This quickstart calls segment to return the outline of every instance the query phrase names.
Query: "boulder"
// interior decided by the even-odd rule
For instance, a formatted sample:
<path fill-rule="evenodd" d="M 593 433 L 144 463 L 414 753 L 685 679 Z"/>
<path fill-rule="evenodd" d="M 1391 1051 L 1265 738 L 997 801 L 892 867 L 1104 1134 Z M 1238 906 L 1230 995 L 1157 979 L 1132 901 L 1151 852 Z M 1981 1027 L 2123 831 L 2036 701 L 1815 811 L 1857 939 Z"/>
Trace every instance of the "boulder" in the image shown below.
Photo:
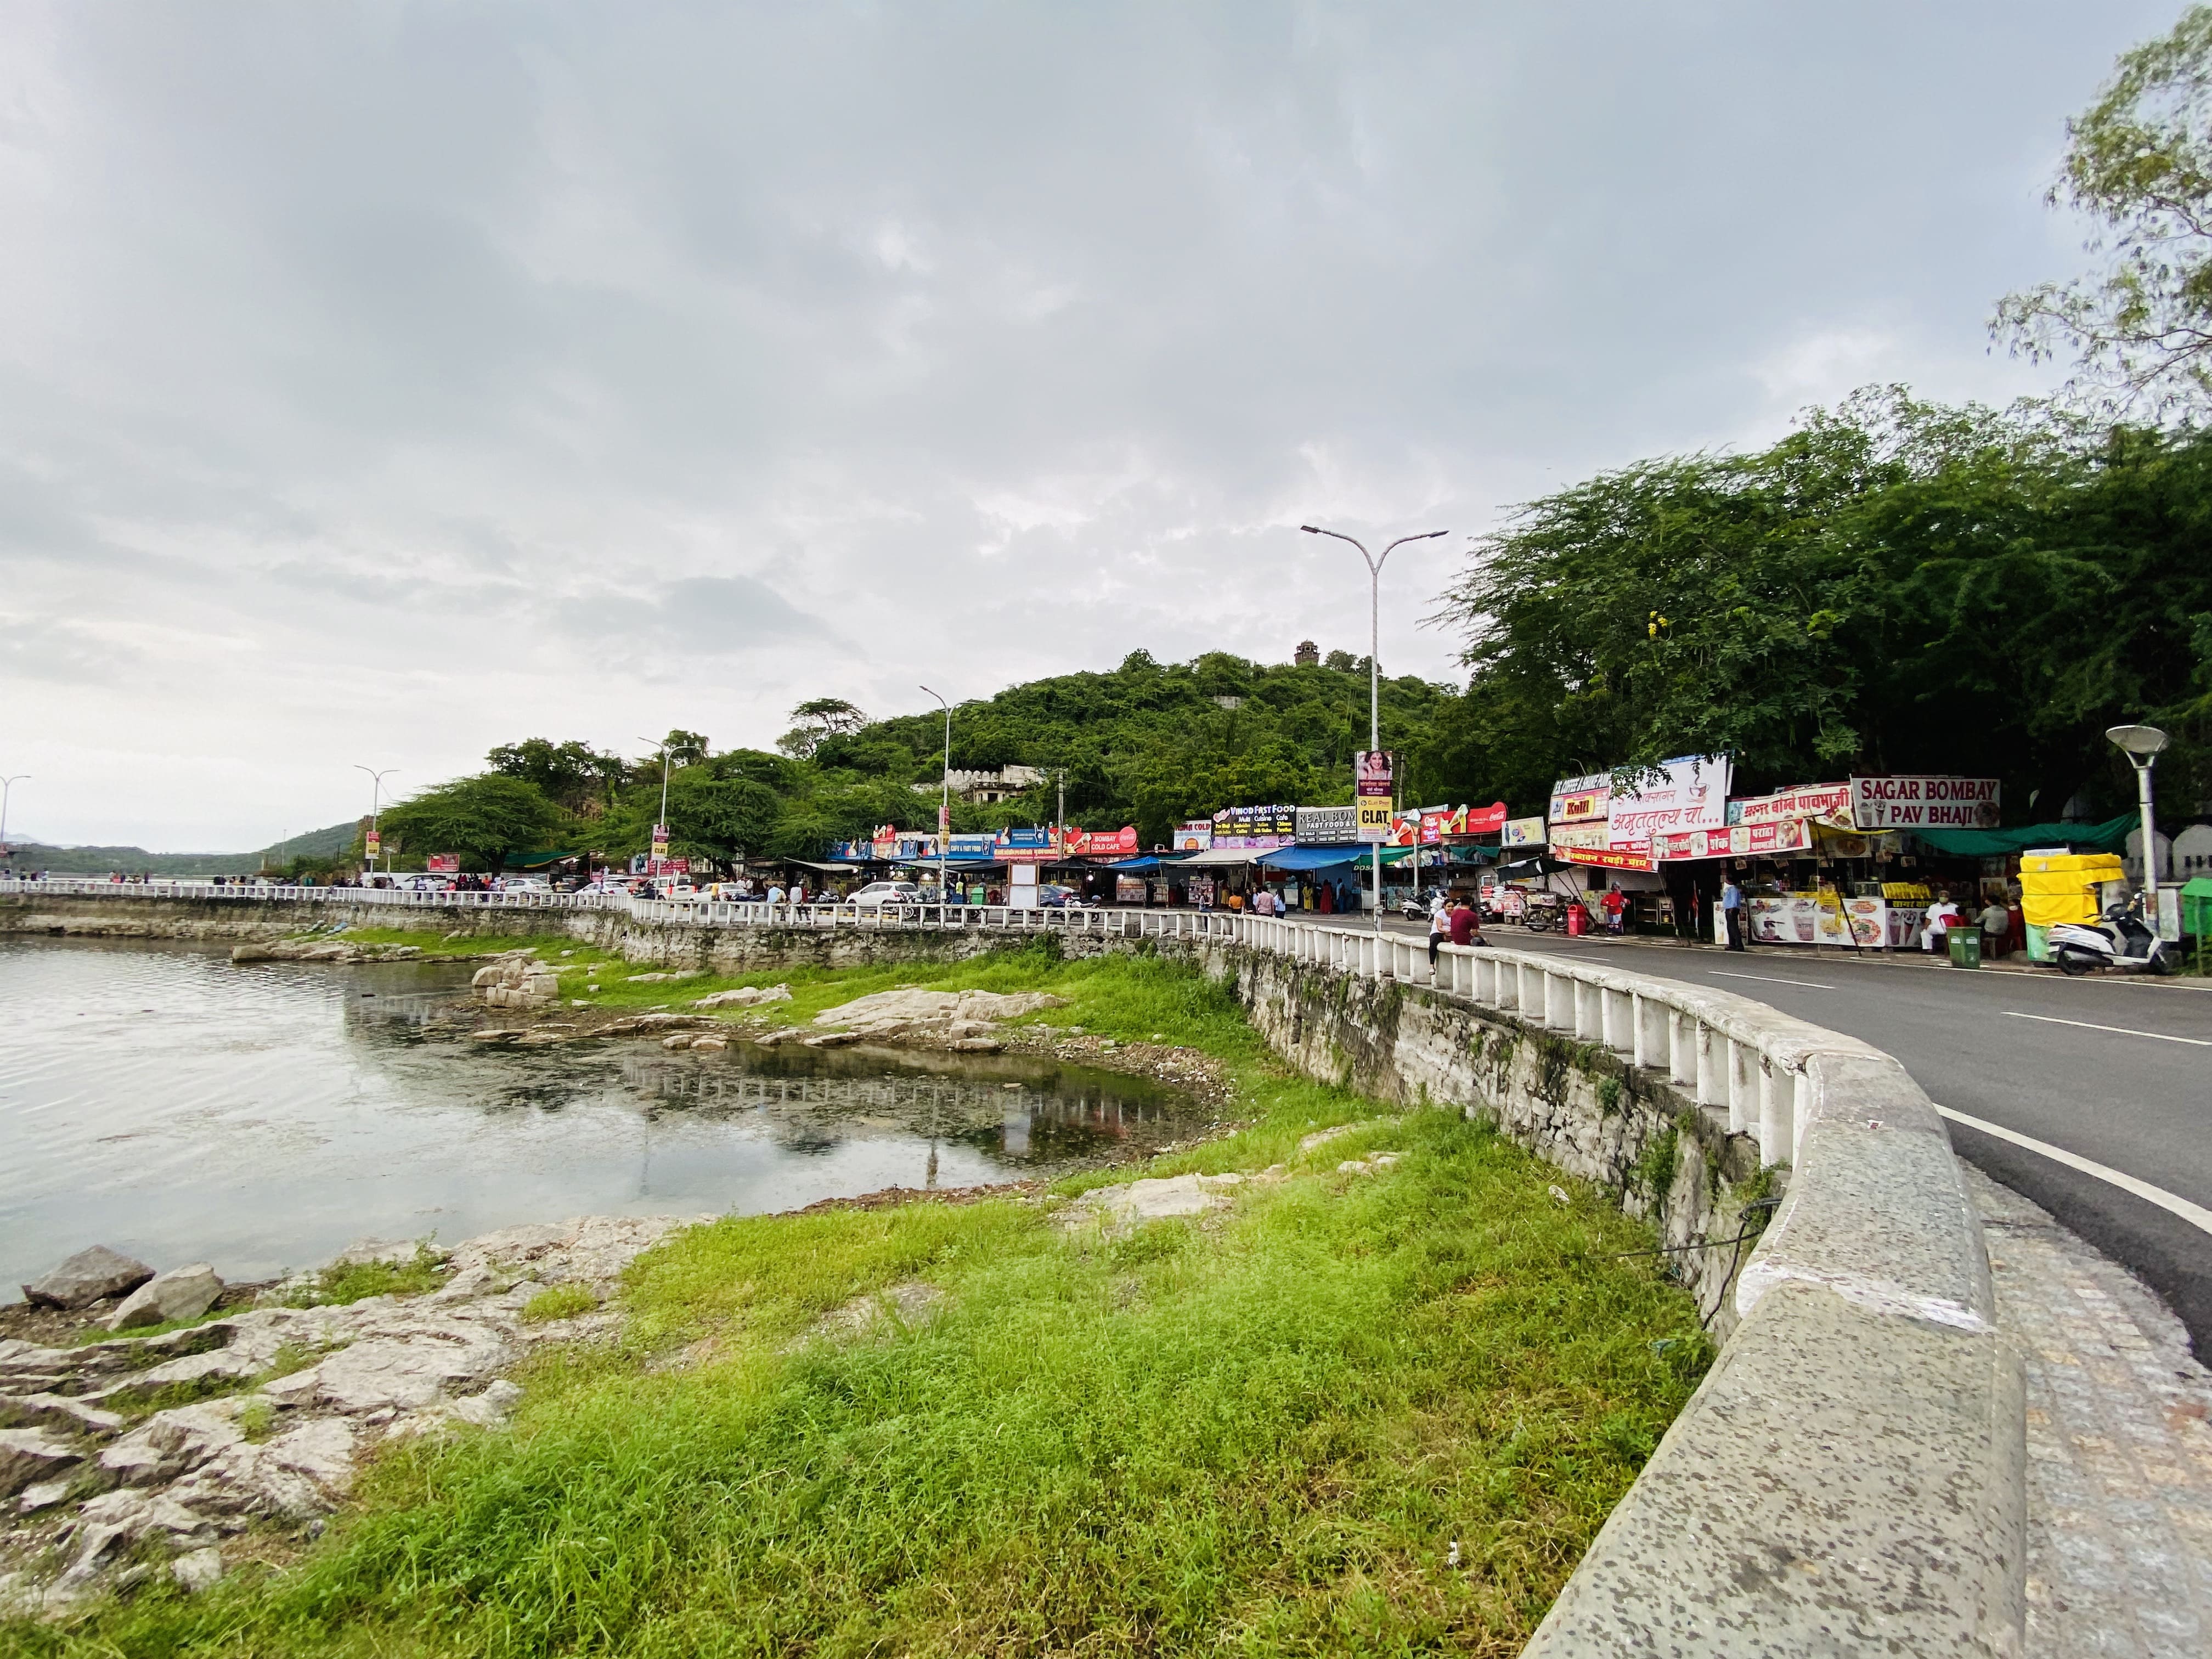
<path fill-rule="evenodd" d="M 234 963 L 245 963 L 270 960 L 273 954 L 266 945 L 254 943 L 245 943 L 233 946 L 230 960 Z"/>
<path fill-rule="evenodd" d="M 0 1430 L 0 1498 L 9 1497 L 27 1487 L 53 1480 L 81 1462 L 81 1454 L 69 1446 L 50 1439 L 43 1430 L 34 1428 Z"/>
<path fill-rule="evenodd" d="M 720 1036 L 709 1035 L 700 1036 L 693 1040 L 690 1046 L 692 1052 L 721 1052 L 727 1048 L 727 1040 Z"/>
<path fill-rule="evenodd" d="M 210 1546 L 180 1554 L 171 1565 L 171 1573 L 178 1585 L 188 1594 L 197 1594 L 212 1587 L 223 1577 L 224 1563 L 219 1547 Z"/>
<path fill-rule="evenodd" d="M 224 1287 L 210 1264 L 202 1262 L 167 1270 L 155 1276 L 131 1293 L 106 1322 L 108 1329 L 123 1330 L 197 1317 L 213 1305 Z"/>
<path fill-rule="evenodd" d="M 768 988 L 738 988 L 712 994 L 695 1001 L 694 1007 L 753 1006 L 792 1000 L 788 986 L 781 984 Z"/>
<path fill-rule="evenodd" d="M 125 1420 L 119 1414 L 105 1411 L 80 1400 L 49 1393 L 38 1393 L 21 1396 L 0 1395 L 0 1426 L 46 1427 L 67 1433 L 112 1434 L 123 1427 Z"/>
<path fill-rule="evenodd" d="M 681 1051 L 691 1047 L 695 1040 L 690 1035 L 678 1034 L 664 1038 L 660 1045 L 667 1051 Z"/>
<path fill-rule="evenodd" d="M 78 1253 L 37 1280 L 21 1287 L 30 1304 L 71 1312 L 105 1298 L 126 1295 L 155 1277 L 155 1271 L 148 1265 L 97 1244 Z"/>
<path fill-rule="evenodd" d="M 817 1024 L 842 1025 L 878 1024 L 897 1021 L 922 1025 L 948 1024 L 954 1022 L 992 1022 L 1063 1005 L 1065 1000 L 1042 993 L 998 994 L 976 990 L 952 993 L 905 988 L 872 994 L 830 1009 L 815 1017 Z"/>

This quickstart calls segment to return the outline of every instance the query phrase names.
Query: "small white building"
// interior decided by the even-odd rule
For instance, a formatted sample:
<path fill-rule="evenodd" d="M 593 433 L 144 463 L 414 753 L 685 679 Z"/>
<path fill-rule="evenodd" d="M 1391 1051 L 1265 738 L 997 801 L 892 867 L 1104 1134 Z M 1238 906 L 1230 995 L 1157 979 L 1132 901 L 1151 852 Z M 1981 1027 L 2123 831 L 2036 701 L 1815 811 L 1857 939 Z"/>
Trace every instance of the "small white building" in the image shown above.
<path fill-rule="evenodd" d="M 953 769 L 948 774 L 951 793 L 972 804 L 997 804 L 1044 782 L 1047 775 L 1038 768 L 1012 764 L 993 770 Z M 919 794 L 932 795 L 940 793 L 941 783 L 933 781 L 910 786 Z"/>

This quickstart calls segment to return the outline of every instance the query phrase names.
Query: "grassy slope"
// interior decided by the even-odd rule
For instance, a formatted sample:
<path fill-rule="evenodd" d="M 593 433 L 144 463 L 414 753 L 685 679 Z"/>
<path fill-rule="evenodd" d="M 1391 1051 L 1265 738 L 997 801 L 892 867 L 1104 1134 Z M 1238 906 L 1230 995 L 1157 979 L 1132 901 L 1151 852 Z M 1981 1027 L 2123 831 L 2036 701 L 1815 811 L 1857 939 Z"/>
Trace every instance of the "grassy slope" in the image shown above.
<path fill-rule="evenodd" d="M 1503 1139 L 1442 1111 L 1376 1121 L 1300 1159 L 1295 1145 L 1311 1126 L 1367 1118 L 1373 1104 L 1285 1073 L 1265 1056 L 1225 992 L 1170 963 L 1123 957 L 1065 965 L 1028 952 L 939 968 L 787 975 L 805 1008 L 890 983 L 1052 988 L 1072 1000 L 1048 1017 L 1115 1034 L 1202 1045 L 1231 1062 L 1251 1127 L 1151 1170 L 1295 1167 L 1282 1184 L 1245 1188 L 1224 1216 L 1156 1224 L 1119 1243 L 1060 1233 L 1035 1207 L 1011 1202 L 732 1219 L 685 1233 L 635 1265 L 624 1346 L 533 1361 L 514 1431 L 383 1454 L 367 1476 L 363 1504 L 283 1577 L 240 1576 L 195 1601 L 159 1590 L 61 1630 L 0 1632 L 0 1647 L 80 1654 L 638 1654 L 1513 1651 L 1694 1383 L 1708 1352 L 1690 1304 L 1643 1261 L 1607 1259 L 1648 1241 L 1595 1194 L 1561 1206 L 1547 1194 L 1557 1175 Z M 947 1293 L 935 1322 L 844 1347 L 804 1338 L 815 1320 L 852 1298 L 921 1279 Z M 1376 1176 L 1338 1174 L 1339 1159 L 1387 1146 L 1404 1159 Z M 701 1363 L 652 1371 L 649 1358 L 687 1348 Z"/>

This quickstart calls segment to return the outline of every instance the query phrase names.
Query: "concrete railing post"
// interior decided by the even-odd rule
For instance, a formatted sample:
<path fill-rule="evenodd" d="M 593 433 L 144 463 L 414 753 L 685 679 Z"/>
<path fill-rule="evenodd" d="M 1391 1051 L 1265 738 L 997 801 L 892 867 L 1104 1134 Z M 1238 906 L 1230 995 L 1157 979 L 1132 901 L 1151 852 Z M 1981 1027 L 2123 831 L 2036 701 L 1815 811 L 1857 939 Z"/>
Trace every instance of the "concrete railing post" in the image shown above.
<path fill-rule="evenodd" d="M 1601 988 L 1587 981 L 1577 981 L 1573 990 L 1575 1011 L 1573 1031 L 1577 1040 L 1589 1040 L 1601 1037 L 1603 1031 Z"/>
<path fill-rule="evenodd" d="M 1693 1085 L 1697 1076 L 1695 1046 L 1696 1024 L 1692 1017 L 1680 1010 L 1669 1007 L 1667 1012 L 1668 1030 L 1668 1073 L 1669 1082 L 1680 1085 Z"/>
<path fill-rule="evenodd" d="M 1724 1039 L 1710 1026 L 1692 1017 L 1693 1075 L 1693 1099 L 1699 1106 L 1713 1106 L 1725 1104 L 1725 1083 L 1721 1073 L 1719 1046 Z"/>
<path fill-rule="evenodd" d="M 1517 975 L 1516 1000 L 1517 1010 L 1525 1022 L 1539 1027 L 1545 1023 L 1547 984 L 1543 969 L 1536 964 L 1523 963 L 1519 965 Z"/>
<path fill-rule="evenodd" d="M 1794 1154 L 1792 1122 L 1794 1101 L 1793 1074 L 1771 1058 L 1760 1055 L 1759 1075 L 1759 1137 L 1762 1166 L 1790 1161 Z"/>
<path fill-rule="evenodd" d="M 1601 1040 L 1608 1049 L 1616 1053 L 1632 1051 L 1635 1045 L 1632 999 L 1631 994 L 1608 988 L 1601 988 Z"/>
<path fill-rule="evenodd" d="M 1724 1038 L 1725 1090 L 1729 1126 L 1730 1134 L 1745 1133 L 1751 1128 L 1752 1096 L 1751 1069 L 1758 1056 L 1755 1049 L 1732 1038 Z"/>

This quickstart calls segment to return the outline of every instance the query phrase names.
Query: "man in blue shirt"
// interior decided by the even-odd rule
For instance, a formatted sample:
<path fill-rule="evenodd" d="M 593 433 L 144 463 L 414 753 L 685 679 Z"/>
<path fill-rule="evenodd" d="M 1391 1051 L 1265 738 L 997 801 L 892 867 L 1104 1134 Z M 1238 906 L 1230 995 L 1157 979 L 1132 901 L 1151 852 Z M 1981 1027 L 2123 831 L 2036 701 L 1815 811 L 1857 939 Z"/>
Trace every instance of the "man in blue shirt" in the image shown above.
<path fill-rule="evenodd" d="M 1726 876 L 1722 891 L 1722 902 L 1726 933 L 1726 951 L 1744 951 L 1742 921 L 1742 892 L 1732 873 Z"/>

